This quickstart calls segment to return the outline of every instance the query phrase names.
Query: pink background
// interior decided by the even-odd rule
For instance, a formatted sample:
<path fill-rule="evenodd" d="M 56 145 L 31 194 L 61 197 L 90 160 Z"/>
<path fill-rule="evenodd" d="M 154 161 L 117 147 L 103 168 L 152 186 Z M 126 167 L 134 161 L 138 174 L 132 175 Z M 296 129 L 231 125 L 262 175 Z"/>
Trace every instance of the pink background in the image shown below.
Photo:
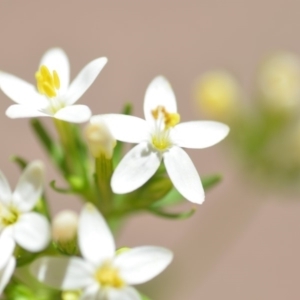
<path fill-rule="evenodd" d="M 170 80 L 177 96 L 179 109 L 183 120 L 200 118 L 200 114 L 193 105 L 192 88 L 194 80 L 204 72 L 217 67 L 225 67 L 235 72 L 247 90 L 251 90 L 257 65 L 264 56 L 273 50 L 284 49 L 300 54 L 300 34 L 299 1 L 277 0 L 230 1 L 204 0 L 101 1 L 57 0 L 50 1 L 18 0 L 0 0 L 0 69 L 32 82 L 42 54 L 50 47 L 59 46 L 68 53 L 71 64 L 72 79 L 86 63 L 99 56 L 108 56 L 109 62 L 93 85 L 79 102 L 89 105 L 94 114 L 119 112 L 125 100 L 135 103 L 135 114 L 142 117 L 142 103 L 145 90 L 148 84 L 156 75 L 163 74 Z M 201 175 L 217 172 L 224 174 L 223 183 L 207 194 L 205 203 L 199 207 L 195 216 L 187 221 L 166 221 L 147 215 L 141 215 L 130 220 L 118 239 L 118 246 L 151 244 L 169 247 L 175 254 L 175 259 L 170 268 L 156 279 L 140 288 L 155 300 L 202 299 L 251 300 L 255 299 L 290 300 L 299 299 L 300 261 L 300 208 L 299 195 L 282 195 L 263 191 L 242 177 L 224 143 L 210 149 L 189 151 Z M 51 180 L 58 177 L 31 132 L 27 120 L 10 120 L 3 114 L 12 101 L 0 93 L 0 152 L 0 167 L 14 186 L 19 175 L 18 168 L 9 161 L 9 156 L 15 152 L 29 159 L 42 159 L 48 163 L 47 180 Z M 79 209 L 78 200 L 50 192 L 53 211 L 72 206 Z M 46 122 L 52 128 L 51 119 Z M 185 208 L 192 206 L 187 203 Z"/>

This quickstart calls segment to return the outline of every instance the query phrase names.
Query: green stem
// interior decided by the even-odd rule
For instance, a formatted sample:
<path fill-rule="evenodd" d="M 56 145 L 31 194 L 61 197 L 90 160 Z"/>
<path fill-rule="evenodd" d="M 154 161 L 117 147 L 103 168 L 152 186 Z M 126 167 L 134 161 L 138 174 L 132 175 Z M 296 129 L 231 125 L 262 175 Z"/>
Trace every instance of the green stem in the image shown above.
<path fill-rule="evenodd" d="M 100 209 L 104 215 L 108 214 L 111 211 L 113 202 L 112 203 L 113 198 L 113 194 L 112 192 L 110 183 L 112 174 L 113 172 L 112 159 L 108 159 L 102 154 L 101 153 L 100 157 L 96 158 L 95 161 L 96 181 L 100 196 L 101 200 L 100 205 Z"/>

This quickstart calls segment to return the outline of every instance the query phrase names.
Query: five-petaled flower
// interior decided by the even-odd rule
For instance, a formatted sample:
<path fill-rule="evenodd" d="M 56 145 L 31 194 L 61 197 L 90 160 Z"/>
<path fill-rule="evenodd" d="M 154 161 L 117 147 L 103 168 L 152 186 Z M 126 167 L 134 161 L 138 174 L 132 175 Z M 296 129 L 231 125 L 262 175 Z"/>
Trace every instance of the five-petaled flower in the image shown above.
<path fill-rule="evenodd" d="M 8 183 L 4 175 L 0 171 L 0 295 L 9 280 L 15 268 L 16 261 L 13 252 L 17 244 L 29 252 L 38 252 L 46 248 L 50 240 L 50 226 L 48 221 L 44 215 L 32 211 L 41 196 L 43 189 L 44 167 L 42 163 L 38 161 L 34 161 L 27 166 L 21 176 L 14 192 L 12 192 Z"/>
<path fill-rule="evenodd" d="M 69 63 L 68 59 L 64 51 L 58 48 L 54 48 L 47 51 L 42 58 L 39 68 L 35 75 L 37 84 L 36 87 L 15 76 L 4 72 L 0 72 L 0 87 L 6 95 L 18 104 L 11 105 L 6 111 L 6 115 L 11 118 L 15 118 L 47 116 L 66 121 L 76 123 L 86 122 L 91 117 L 91 110 L 85 105 L 73 105 L 85 92 L 94 81 L 107 62 L 107 58 L 103 57 L 93 60 L 84 67 L 71 84 L 69 85 L 70 76 Z"/>
<path fill-rule="evenodd" d="M 173 257 L 172 252 L 162 247 L 147 246 L 134 248 L 123 251 L 116 251 L 114 240 L 112 235 L 103 217 L 91 203 L 85 205 L 81 212 L 79 219 L 78 236 L 79 245 L 83 258 L 75 257 L 43 257 L 36 260 L 31 266 L 31 270 L 38 280 L 53 287 L 65 290 L 75 290 L 82 289 L 81 299 L 100 300 L 141 300 L 139 293 L 130 285 L 143 283 L 151 279 L 163 271 L 169 264 Z"/>
<path fill-rule="evenodd" d="M 112 177 L 111 185 L 114 192 L 121 194 L 130 192 L 140 187 L 155 173 L 163 159 L 167 171 L 174 185 L 181 194 L 187 199 L 192 202 L 200 204 L 204 201 L 204 191 L 197 171 L 189 156 L 181 147 L 192 148 L 204 148 L 209 147 L 217 143 L 226 137 L 229 131 L 228 126 L 219 122 L 209 121 L 196 121 L 179 123 L 180 117 L 177 111 L 176 99 L 172 89 L 168 81 L 164 77 L 160 76 L 154 79 L 148 87 L 145 95 L 144 108 L 145 120 L 137 117 L 117 114 L 98 115 L 91 118 L 91 123 L 96 123 L 104 120 L 115 138 L 121 141 L 139 144 L 129 151 L 117 167 Z"/>

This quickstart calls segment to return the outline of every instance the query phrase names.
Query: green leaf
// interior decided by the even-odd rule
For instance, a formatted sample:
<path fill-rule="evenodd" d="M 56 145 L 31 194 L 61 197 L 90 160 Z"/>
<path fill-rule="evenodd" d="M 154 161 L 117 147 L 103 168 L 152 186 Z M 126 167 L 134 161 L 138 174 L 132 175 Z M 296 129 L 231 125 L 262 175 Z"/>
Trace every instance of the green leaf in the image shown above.
<path fill-rule="evenodd" d="M 67 169 L 65 165 L 65 161 L 62 149 L 60 148 L 59 144 L 56 143 L 46 129 L 40 120 L 36 119 L 31 119 L 31 125 L 33 129 L 34 132 L 42 145 L 47 152 L 50 157 L 64 174 L 65 174 Z"/>
<path fill-rule="evenodd" d="M 56 181 L 54 180 L 52 180 L 49 185 L 50 185 L 50 187 L 54 190 L 59 193 L 66 194 L 74 193 L 75 192 L 71 189 L 65 188 L 60 188 L 56 186 Z"/>
<path fill-rule="evenodd" d="M 183 196 L 173 187 L 168 194 L 159 201 L 155 203 L 154 203 L 152 207 L 163 207 L 177 204 L 183 202 L 184 200 Z M 205 191 L 207 191 L 213 187 L 222 180 L 222 176 L 218 174 L 214 174 L 216 175 L 207 176 L 202 178 L 202 184 Z"/>
<path fill-rule="evenodd" d="M 11 161 L 16 163 L 20 168 L 22 170 L 24 170 L 28 163 L 27 160 L 26 160 L 23 158 L 19 156 L 15 155 L 11 156 L 10 159 Z"/>
<path fill-rule="evenodd" d="M 195 213 L 196 209 L 194 208 L 193 208 L 190 210 L 185 212 L 175 213 L 168 212 L 155 208 L 149 208 L 148 211 L 158 216 L 170 219 L 180 219 L 178 220 L 186 219 L 190 217 Z"/>
<path fill-rule="evenodd" d="M 141 299 L 142 300 L 151 300 L 151 299 L 143 294 L 140 293 Z"/>
<path fill-rule="evenodd" d="M 213 175 L 207 176 L 202 178 L 202 184 L 205 191 L 209 190 L 210 189 L 220 182 L 221 182 L 222 178 L 222 175 L 218 174 Z"/>

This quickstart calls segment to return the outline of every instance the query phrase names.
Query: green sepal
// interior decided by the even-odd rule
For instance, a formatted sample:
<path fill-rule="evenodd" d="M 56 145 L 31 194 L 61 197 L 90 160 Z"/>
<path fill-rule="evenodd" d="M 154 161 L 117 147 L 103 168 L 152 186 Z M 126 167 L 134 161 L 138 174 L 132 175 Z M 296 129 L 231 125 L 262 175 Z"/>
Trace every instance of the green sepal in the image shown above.
<path fill-rule="evenodd" d="M 148 211 L 160 217 L 171 219 L 175 219 L 180 220 L 186 219 L 190 217 L 195 213 L 196 210 L 197 209 L 193 208 L 190 210 L 185 212 L 175 213 L 167 212 L 163 210 L 156 208 L 149 208 Z"/>
<path fill-rule="evenodd" d="M 151 299 L 143 294 L 139 293 L 141 297 L 141 300 L 151 300 Z"/>
<path fill-rule="evenodd" d="M 169 193 L 172 188 L 172 184 L 168 177 L 162 175 L 154 176 L 144 185 L 140 188 L 126 195 L 126 199 L 123 200 L 131 207 L 135 209 L 142 209 L 147 208 L 153 205 L 157 201 L 165 197 Z"/>
<path fill-rule="evenodd" d="M 54 180 L 52 180 L 49 184 L 50 187 L 54 190 L 59 193 L 65 194 L 69 194 L 74 193 L 74 190 L 72 189 L 65 188 L 61 188 L 56 186 L 56 181 Z"/>
<path fill-rule="evenodd" d="M 207 176 L 202 178 L 202 184 L 205 191 L 207 191 L 213 187 L 220 182 L 221 182 L 222 178 L 222 175 L 218 174 L 214 174 L 214 175 Z"/>
<path fill-rule="evenodd" d="M 173 187 L 168 194 L 164 196 L 161 200 L 153 204 L 153 207 L 163 207 L 173 205 L 180 203 L 184 201 L 184 197 Z M 208 176 L 202 178 L 202 184 L 205 191 L 207 191 L 213 187 L 221 181 L 222 177 L 221 175 L 217 174 Z"/>
<path fill-rule="evenodd" d="M 19 166 L 21 170 L 24 170 L 26 167 L 28 163 L 27 160 L 26 160 L 23 158 L 19 156 L 15 155 L 11 156 L 10 159 L 11 161 L 16 163 Z"/>
<path fill-rule="evenodd" d="M 60 291 L 50 288 L 40 283 L 34 278 L 32 276 L 27 270 L 21 277 L 26 276 L 25 281 L 19 279 L 19 276 L 14 276 L 6 287 L 4 293 L 4 300 L 48 300 L 61 299 L 60 295 Z M 17 269 L 16 273 L 20 273 L 19 271 L 25 268 Z"/>
<path fill-rule="evenodd" d="M 64 155 L 62 150 L 58 143 L 56 143 L 53 139 L 50 134 L 40 120 L 33 118 L 30 122 L 34 132 L 42 145 L 50 157 L 54 162 L 59 169 L 65 174 L 67 169 L 65 163 Z"/>
<path fill-rule="evenodd" d="M 20 267 L 28 264 L 32 262 L 37 256 L 37 254 L 36 253 L 32 253 L 27 251 L 19 246 L 17 246 L 14 252 L 16 259 L 17 267 Z"/>

